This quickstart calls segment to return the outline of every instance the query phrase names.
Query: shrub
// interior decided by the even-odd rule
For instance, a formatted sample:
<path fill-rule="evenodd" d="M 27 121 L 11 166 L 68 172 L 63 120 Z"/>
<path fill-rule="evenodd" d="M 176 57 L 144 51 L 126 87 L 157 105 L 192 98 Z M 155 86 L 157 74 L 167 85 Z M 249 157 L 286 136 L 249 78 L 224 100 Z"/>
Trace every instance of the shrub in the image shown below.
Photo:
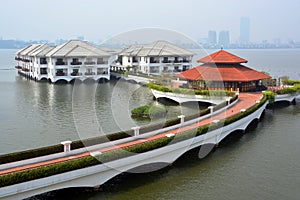
<path fill-rule="evenodd" d="M 163 92 L 168 92 L 184 94 L 189 94 L 193 95 L 193 94 L 197 95 L 210 96 L 232 96 L 232 97 L 236 94 L 234 93 L 229 91 L 223 90 L 198 90 L 182 88 L 174 88 L 161 85 L 160 85 L 153 83 L 148 83 L 147 86 L 148 88 L 156 90 Z"/>
<path fill-rule="evenodd" d="M 273 104 L 275 101 L 275 93 L 271 91 L 264 91 L 263 93 L 269 101 L 270 104 Z"/>
<path fill-rule="evenodd" d="M 135 117 L 147 117 L 145 118 L 156 117 L 165 116 L 167 112 L 167 110 L 163 107 L 152 105 L 146 105 L 135 108 L 132 110 L 131 111 L 132 116 Z"/>

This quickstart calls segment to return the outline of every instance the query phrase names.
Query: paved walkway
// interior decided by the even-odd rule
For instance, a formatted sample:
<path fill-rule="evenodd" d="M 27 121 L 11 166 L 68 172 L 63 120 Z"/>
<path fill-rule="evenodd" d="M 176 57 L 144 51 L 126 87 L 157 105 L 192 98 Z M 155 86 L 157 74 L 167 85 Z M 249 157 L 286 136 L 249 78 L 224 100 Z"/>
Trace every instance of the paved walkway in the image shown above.
<path fill-rule="evenodd" d="M 247 109 L 253 106 L 256 102 L 262 98 L 262 94 L 256 93 L 239 93 L 239 101 L 232 107 L 225 111 L 214 116 L 210 118 L 205 119 L 193 124 L 176 129 L 172 130 L 162 133 L 156 134 L 158 135 L 147 137 L 149 138 L 134 140 L 136 141 L 126 142 L 122 144 L 112 146 L 94 151 L 92 152 L 100 152 L 102 153 L 119 149 L 140 144 L 150 141 L 153 141 L 162 138 L 166 137 L 167 134 L 176 134 L 195 129 L 201 126 L 203 126 L 211 123 L 215 120 L 221 120 L 232 116 L 237 114 L 241 112 L 241 109 Z M 21 171 L 28 170 L 40 167 L 52 165 L 58 163 L 64 162 L 81 158 L 89 156 L 90 152 L 80 154 L 56 159 L 27 165 L 25 166 L 17 167 L 0 171 L 0 176 L 7 174 Z"/>

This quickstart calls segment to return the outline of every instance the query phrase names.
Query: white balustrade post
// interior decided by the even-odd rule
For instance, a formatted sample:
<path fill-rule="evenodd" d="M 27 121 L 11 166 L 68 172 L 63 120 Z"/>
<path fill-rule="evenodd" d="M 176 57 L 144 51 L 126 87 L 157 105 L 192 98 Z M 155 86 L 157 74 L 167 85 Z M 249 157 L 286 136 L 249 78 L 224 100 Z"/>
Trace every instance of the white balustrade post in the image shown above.
<path fill-rule="evenodd" d="M 138 136 L 139 134 L 140 127 L 133 127 L 130 129 L 134 130 L 134 136 Z"/>
<path fill-rule="evenodd" d="M 184 123 L 185 117 L 185 115 L 179 115 L 178 118 L 180 118 L 180 123 Z"/>
<path fill-rule="evenodd" d="M 64 152 L 68 152 L 71 151 L 71 145 L 72 141 L 64 141 L 60 143 L 63 145 L 64 145 Z"/>
<path fill-rule="evenodd" d="M 230 103 L 231 97 L 230 97 L 226 99 L 227 105 L 231 104 Z"/>
<path fill-rule="evenodd" d="M 213 113 L 213 109 L 214 107 L 213 106 L 209 106 L 208 109 L 210 109 L 210 113 Z"/>

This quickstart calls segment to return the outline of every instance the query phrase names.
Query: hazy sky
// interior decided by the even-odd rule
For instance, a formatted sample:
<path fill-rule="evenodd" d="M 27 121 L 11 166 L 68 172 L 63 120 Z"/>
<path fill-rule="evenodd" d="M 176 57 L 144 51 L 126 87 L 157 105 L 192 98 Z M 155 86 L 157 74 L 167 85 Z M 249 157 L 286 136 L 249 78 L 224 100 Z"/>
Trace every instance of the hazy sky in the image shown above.
<path fill-rule="evenodd" d="M 0 21 L 0 36 L 4 39 L 17 39 L 30 40 L 45 39 L 53 41 L 59 38 L 71 39 L 80 36 L 84 36 L 86 40 L 96 41 L 114 36 L 122 32 L 145 27 L 155 27 L 171 29 L 178 31 L 196 40 L 200 38 L 207 37 L 208 30 L 230 30 L 231 41 L 236 41 L 239 36 L 239 31 L 240 17 L 245 16 L 250 17 L 251 29 L 250 40 L 257 42 L 267 39 L 271 41 L 276 38 L 280 38 L 285 39 L 290 38 L 300 42 L 300 0 L 0 0 L 1 4 Z"/>

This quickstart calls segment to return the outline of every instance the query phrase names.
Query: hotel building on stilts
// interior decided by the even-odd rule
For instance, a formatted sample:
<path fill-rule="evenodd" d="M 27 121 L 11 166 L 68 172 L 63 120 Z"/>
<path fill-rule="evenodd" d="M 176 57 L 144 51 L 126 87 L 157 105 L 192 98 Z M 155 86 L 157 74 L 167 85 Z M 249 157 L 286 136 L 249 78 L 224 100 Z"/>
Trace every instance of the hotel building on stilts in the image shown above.
<path fill-rule="evenodd" d="M 17 62 L 17 67 L 18 73 L 29 78 L 31 78 L 37 81 L 48 81 L 54 83 L 61 81 L 68 82 L 72 82 L 76 80 L 84 81 L 88 80 L 101 81 L 105 81 L 110 79 L 110 70 L 109 61 L 112 55 L 112 53 L 108 50 L 87 42 L 78 40 L 71 40 L 63 44 L 56 46 L 50 46 L 47 44 L 33 44 L 22 49 L 17 52 L 15 59 Z"/>

